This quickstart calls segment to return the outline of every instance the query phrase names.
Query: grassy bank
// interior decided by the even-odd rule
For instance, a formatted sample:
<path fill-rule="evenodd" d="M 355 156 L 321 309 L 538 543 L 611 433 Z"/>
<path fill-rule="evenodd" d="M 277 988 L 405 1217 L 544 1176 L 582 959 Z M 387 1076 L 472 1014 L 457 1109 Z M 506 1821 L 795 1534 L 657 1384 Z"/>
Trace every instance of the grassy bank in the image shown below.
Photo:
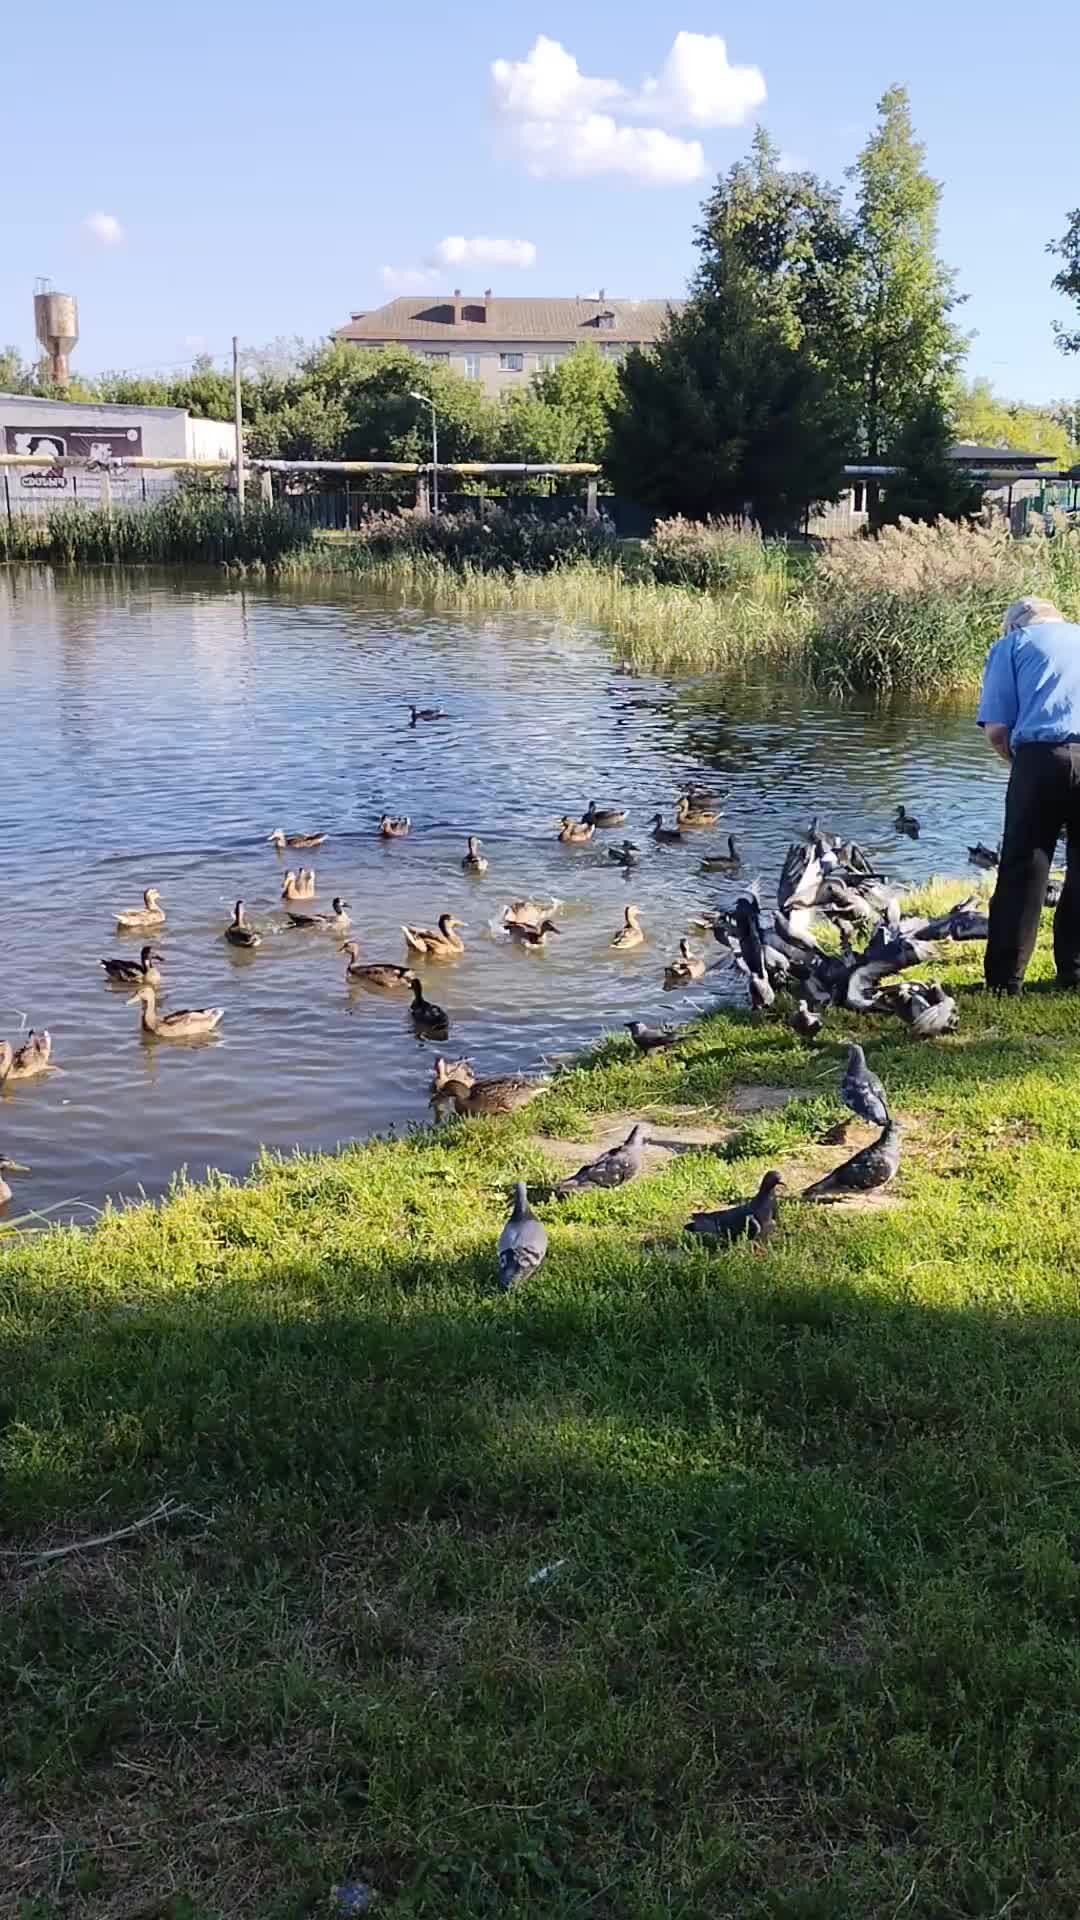
<path fill-rule="evenodd" d="M 649 540 L 634 546 L 618 541 L 607 527 L 575 517 L 552 522 L 506 515 L 374 516 L 349 538 L 319 538 L 281 506 L 251 505 L 243 516 L 218 496 L 191 493 L 138 513 L 60 509 L 41 523 L 16 520 L 0 529 L 0 558 L 67 567 L 209 561 L 239 575 L 256 573 L 296 582 L 331 574 L 414 604 L 468 612 L 535 611 L 609 630 L 623 658 L 648 669 L 734 673 L 770 669 L 800 676 L 832 695 L 947 699 L 974 689 L 1006 603 L 1024 593 L 1047 593 L 1071 616 L 1080 616 L 1080 531 L 1014 542 L 1000 531 L 904 526 L 871 541 L 848 540 L 820 553 L 723 523 L 662 522 Z"/>
<path fill-rule="evenodd" d="M 1080 1349 L 1074 1257 L 1080 1220 L 1080 1001 L 1037 988 L 1019 1002 L 990 1002 L 972 990 L 981 949 L 960 949 L 942 977 L 961 985 L 961 1031 L 932 1045 L 858 1025 L 906 1123 L 906 1159 L 888 1205 L 838 1214 L 789 1204 L 772 1249 L 705 1256 L 675 1241 L 690 1209 L 748 1191 L 772 1163 L 799 1185 L 841 1154 L 819 1145 L 849 1017 L 835 1015 L 826 1044 L 810 1053 L 780 1024 L 729 1013 L 697 1027 L 676 1058 L 637 1061 L 616 1041 L 522 1116 L 266 1166 L 250 1186 L 180 1187 L 167 1203 L 13 1246 L 0 1260 L 5 1548 L 26 1554 L 131 1522 L 168 1495 L 188 1508 L 154 1530 L 49 1563 L 5 1557 L 0 1625 L 0 1911 L 46 1920 L 230 1920 L 328 1913 L 332 1885 L 364 1882 L 384 1915 L 632 1920 L 878 1920 L 882 1915 L 1074 1918 L 1080 1898 L 1074 1831 L 1080 1748 Z M 723 1148 L 682 1152 L 629 1190 L 541 1206 L 553 1239 L 547 1267 L 520 1295 L 492 1293 L 493 1245 L 510 1179 L 550 1177 L 549 1138 L 587 1130 L 594 1115 L 643 1111 L 661 1141 L 684 1109 L 734 1129 Z M 738 1089 L 780 1089 L 777 1109 L 750 1115 Z"/>

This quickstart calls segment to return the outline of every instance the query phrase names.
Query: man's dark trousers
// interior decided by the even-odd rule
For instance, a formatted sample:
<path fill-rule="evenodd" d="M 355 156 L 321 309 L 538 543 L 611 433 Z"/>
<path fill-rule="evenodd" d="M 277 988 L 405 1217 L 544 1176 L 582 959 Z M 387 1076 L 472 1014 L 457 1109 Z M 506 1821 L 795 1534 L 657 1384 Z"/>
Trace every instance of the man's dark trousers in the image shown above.
<path fill-rule="evenodd" d="M 1054 951 L 1059 985 L 1080 986 L 1080 739 L 1062 742 L 1022 744 L 1015 751 L 1007 795 L 1004 834 L 996 885 L 989 913 L 990 929 L 985 958 L 986 986 L 997 989 L 1019 988 L 1036 943 L 1050 869 L 1060 832 L 1066 833 L 1066 878 L 1054 922 Z"/>

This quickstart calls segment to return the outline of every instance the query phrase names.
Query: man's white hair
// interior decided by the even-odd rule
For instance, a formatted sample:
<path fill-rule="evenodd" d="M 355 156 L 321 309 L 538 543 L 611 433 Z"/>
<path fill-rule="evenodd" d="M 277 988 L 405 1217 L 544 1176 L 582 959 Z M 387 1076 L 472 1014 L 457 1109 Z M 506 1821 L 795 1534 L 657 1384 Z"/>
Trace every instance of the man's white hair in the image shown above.
<path fill-rule="evenodd" d="M 1047 623 L 1064 623 L 1065 617 L 1050 600 L 1036 596 L 1030 596 L 1012 602 L 1006 610 L 1002 625 L 1002 635 L 1033 625 Z"/>

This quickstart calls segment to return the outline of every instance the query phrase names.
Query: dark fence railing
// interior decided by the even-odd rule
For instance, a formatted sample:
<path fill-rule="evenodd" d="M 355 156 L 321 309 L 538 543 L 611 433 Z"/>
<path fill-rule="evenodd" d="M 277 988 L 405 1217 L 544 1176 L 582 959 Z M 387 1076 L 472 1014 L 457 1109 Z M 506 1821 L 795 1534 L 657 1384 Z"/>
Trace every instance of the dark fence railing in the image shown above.
<path fill-rule="evenodd" d="M 342 488 L 279 495 L 281 501 L 298 520 L 320 530 L 344 532 L 358 529 L 369 515 L 412 510 L 415 497 L 413 490 Z M 471 513 L 481 517 L 496 511 L 551 522 L 585 510 L 583 494 L 501 494 L 452 491 L 440 494 L 440 510 L 451 513 Z M 617 495 L 599 495 L 598 510 L 611 521 L 620 538 L 645 538 L 651 532 L 655 517 L 651 511 Z"/>

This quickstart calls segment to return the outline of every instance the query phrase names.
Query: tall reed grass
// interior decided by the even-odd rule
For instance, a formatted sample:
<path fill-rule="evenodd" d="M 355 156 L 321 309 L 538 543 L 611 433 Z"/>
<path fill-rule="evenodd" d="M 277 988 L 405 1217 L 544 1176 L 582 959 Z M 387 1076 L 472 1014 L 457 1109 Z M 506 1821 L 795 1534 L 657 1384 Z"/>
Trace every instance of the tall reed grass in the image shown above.
<path fill-rule="evenodd" d="M 312 544 L 313 532 L 281 505 L 253 501 L 241 512 L 235 502 L 213 495 L 182 491 L 139 509 L 121 508 L 111 511 L 73 506 L 55 507 L 43 520 L 17 515 L 0 524 L 0 561 L 42 563 L 65 567 L 162 564 L 245 566 L 260 565 L 272 571 L 287 554 L 295 554 Z"/>

